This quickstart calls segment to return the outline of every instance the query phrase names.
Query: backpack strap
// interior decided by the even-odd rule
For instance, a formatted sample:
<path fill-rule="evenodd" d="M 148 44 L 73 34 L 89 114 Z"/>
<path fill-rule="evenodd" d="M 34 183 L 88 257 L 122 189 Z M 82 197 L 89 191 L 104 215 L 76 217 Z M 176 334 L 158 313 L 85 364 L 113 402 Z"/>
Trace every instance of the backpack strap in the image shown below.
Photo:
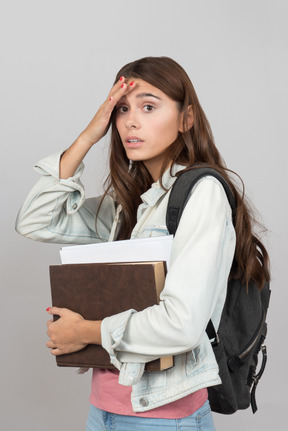
<path fill-rule="evenodd" d="M 234 198 L 231 190 L 227 183 L 217 170 L 212 168 L 204 167 L 195 167 L 185 171 L 178 176 L 172 187 L 168 203 L 166 218 L 166 223 L 169 233 L 175 235 L 180 219 L 190 194 L 190 192 L 196 183 L 202 178 L 206 176 L 212 176 L 220 181 L 225 191 L 232 210 L 232 217 L 235 218 L 236 206 Z"/>
<path fill-rule="evenodd" d="M 192 189 L 200 179 L 206 176 L 212 176 L 219 180 L 225 190 L 232 212 L 233 221 L 235 220 L 236 208 L 235 200 L 231 190 L 227 183 L 217 170 L 211 168 L 198 166 L 180 173 L 172 187 L 168 203 L 166 217 L 166 223 L 169 233 L 175 235 L 180 219 L 190 195 Z M 219 344 L 219 339 L 211 319 L 206 328 L 206 332 L 210 340 L 213 340 L 212 345 Z"/>

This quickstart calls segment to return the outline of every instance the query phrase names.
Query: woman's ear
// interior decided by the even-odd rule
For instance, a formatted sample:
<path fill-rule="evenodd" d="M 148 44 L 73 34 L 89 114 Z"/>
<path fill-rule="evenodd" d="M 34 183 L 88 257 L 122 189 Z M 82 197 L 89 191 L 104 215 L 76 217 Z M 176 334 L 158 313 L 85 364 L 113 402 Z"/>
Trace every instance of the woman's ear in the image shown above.
<path fill-rule="evenodd" d="M 184 124 L 184 112 L 182 112 L 181 116 L 181 120 L 179 130 L 182 133 L 189 131 L 192 127 L 194 123 L 194 118 L 193 114 L 192 107 L 190 104 L 187 109 L 187 115 L 186 124 Z"/>

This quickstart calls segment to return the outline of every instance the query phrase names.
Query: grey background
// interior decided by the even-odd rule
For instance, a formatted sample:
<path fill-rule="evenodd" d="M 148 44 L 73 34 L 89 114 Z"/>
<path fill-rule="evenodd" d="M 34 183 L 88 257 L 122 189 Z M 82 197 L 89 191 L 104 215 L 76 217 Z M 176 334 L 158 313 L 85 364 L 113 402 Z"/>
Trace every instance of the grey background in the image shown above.
<path fill-rule="evenodd" d="M 287 337 L 286 333 L 287 283 L 285 275 L 287 253 L 285 245 L 287 238 L 287 180 L 285 171 L 287 152 L 287 2 L 279 0 L 205 1 L 184 0 L 180 1 L 115 1 L 14 0 L 1 3 L 0 23 L 1 63 L 0 73 L 1 135 L 1 241 L 1 345 L 0 388 L 1 430 L 85 430 L 91 375 L 79 376 L 72 370 L 58 368 L 46 347 L 46 309 L 50 304 L 48 265 L 59 263 L 59 246 L 32 242 L 15 234 L 14 226 L 16 214 L 27 193 L 38 177 L 31 167 L 41 158 L 70 145 L 90 120 L 106 96 L 116 73 L 123 64 L 146 55 L 169 55 L 184 66 L 190 76 L 213 129 L 218 146 L 230 168 L 238 172 L 245 182 L 248 196 L 252 199 L 269 231 L 266 241 L 272 258 L 273 294 L 268 321 L 269 325 L 268 345 L 269 357 L 267 369 L 258 389 L 259 412 L 253 416 L 249 410 L 228 417 L 214 415 L 218 430 L 270 430 L 276 422 L 284 424 L 284 414 L 287 407 Z M 102 140 L 86 158 L 86 171 L 83 178 L 88 196 L 101 192 L 101 181 L 106 171 L 106 139 Z"/>

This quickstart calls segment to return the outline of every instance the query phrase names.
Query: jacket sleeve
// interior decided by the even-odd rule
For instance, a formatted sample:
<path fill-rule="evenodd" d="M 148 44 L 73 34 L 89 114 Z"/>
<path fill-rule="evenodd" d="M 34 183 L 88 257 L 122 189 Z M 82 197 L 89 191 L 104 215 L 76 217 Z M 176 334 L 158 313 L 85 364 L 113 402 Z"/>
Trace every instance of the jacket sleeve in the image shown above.
<path fill-rule="evenodd" d="M 108 196 L 105 197 L 97 218 L 97 229 L 96 226 L 96 215 L 102 196 L 85 200 L 85 195 L 84 188 L 80 180 L 84 167 L 82 162 L 72 178 L 64 179 L 59 179 L 59 165 L 62 152 L 59 152 L 40 161 L 35 167 L 36 171 L 42 176 L 29 193 L 17 216 L 15 228 L 18 233 L 34 240 L 47 242 L 85 244 L 108 240 L 115 215 L 115 205 L 113 199 Z"/>
<path fill-rule="evenodd" d="M 193 349 L 198 346 L 205 331 L 206 325 L 214 312 L 217 303 L 224 304 L 228 277 L 233 258 L 235 246 L 235 233 L 231 218 L 231 210 L 223 188 L 217 180 L 205 178 L 196 185 L 185 208 L 173 243 L 170 267 L 160 299 L 160 304 L 135 313 L 129 311 L 104 319 L 101 327 L 102 345 L 110 354 L 112 360 L 119 369 L 119 362 L 146 362 L 162 356 L 179 354 Z M 221 318 L 219 312 L 216 320 Z"/>

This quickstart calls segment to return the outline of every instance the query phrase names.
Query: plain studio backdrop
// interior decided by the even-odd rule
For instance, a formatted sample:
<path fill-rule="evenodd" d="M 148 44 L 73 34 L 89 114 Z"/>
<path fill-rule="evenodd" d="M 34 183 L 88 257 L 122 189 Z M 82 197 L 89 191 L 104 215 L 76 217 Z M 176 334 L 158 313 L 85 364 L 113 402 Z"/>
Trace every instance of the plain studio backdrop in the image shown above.
<path fill-rule="evenodd" d="M 283 429 L 287 407 L 287 283 L 284 271 L 287 267 L 287 251 L 285 245 L 287 238 L 287 176 L 285 172 L 287 152 L 287 2 L 283 0 L 206 1 L 180 0 L 113 1 L 37 0 L 2 1 L 0 17 L 1 65 L 0 71 L 2 208 L 1 213 L 1 373 L 0 388 L 1 430 L 60 431 L 84 431 L 88 408 L 91 372 L 83 376 L 77 375 L 74 369 L 58 369 L 46 346 L 46 308 L 51 305 L 48 271 L 48 265 L 59 263 L 59 246 L 34 242 L 20 236 L 13 230 L 17 213 L 29 190 L 39 177 L 32 167 L 41 158 L 69 146 L 88 123 L 108 93 L 117 71 L 127 62 L 149 55 L 170 56 L 180 63 L 189 74 L 213 129 L 217 145 L 229 167 L 239 173 L 246 185 L 246 192 L 261 214 L 263 222 L 269 231 L 266 241 L 272 260 L 272 298 L 268 319 L 268 365 L 257 390 L 258 412 L 253 416 L 250 409 L 230 416 L 214 415 L 217 430 L 270 430 L 276 422 L 277 429 Z M 101 183 L 107 171 L 107 139 L 102 139 L 85 159 L 86 169 L 83 179 L 88 197 L 101 193 Z"/>

